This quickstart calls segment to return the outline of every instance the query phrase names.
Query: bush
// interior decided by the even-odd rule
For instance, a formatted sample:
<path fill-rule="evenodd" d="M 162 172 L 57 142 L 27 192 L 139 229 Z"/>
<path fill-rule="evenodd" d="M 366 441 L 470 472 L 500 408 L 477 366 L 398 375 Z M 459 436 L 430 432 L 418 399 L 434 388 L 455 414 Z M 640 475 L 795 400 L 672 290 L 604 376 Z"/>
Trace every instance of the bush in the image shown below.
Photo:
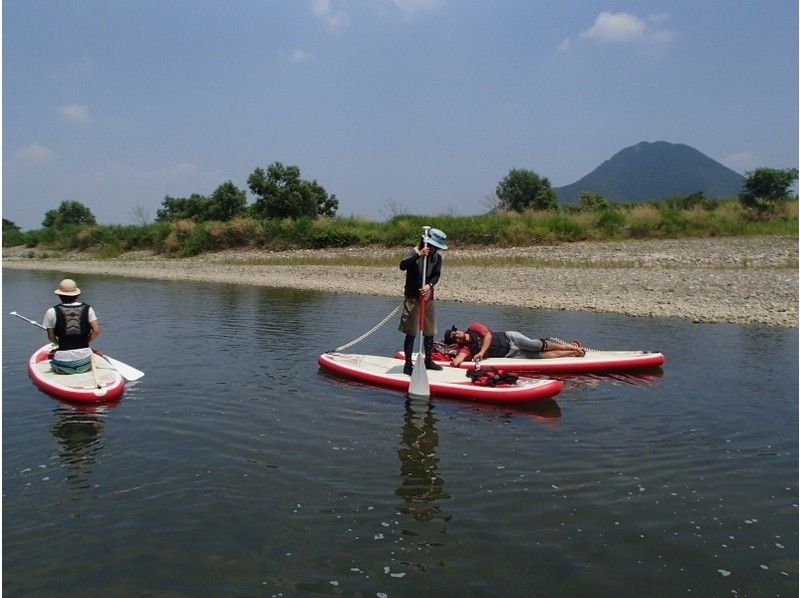
<path fill-rule="evenodd" d="M 627 228 L 631 237 L 637 238 L 641 238 L 653 236 L 657 228 L 661 222 L 661 215 L 658 209 L 650 205 L 641 204 L 633 207 L 630 211 L 627 221 Z"/>
<path fill-rule="evenodd" d="M 559 240 L 581 240 L 586 238 L 586 234 L 584 229 L 575 218 L 563 213 L 558 212 L 552 215 L 549 219 L 548 223 L 548 228 L 556 234 Z"/>
<path fill-rule="evenodd" d="M 597 227 L 606 234 L 610 236 L 615 236 L 624 231 L 625 217 L 620 210 L 610 207 L 601 211 L 597 220 Z"/>
<path fill-rule="evenodd" d="M 661 222 L 659 226 L 659 231 L 667 236 L 673 237 L 678 235 L 686 229 L 680 212 L 674 209 L 665 208 L 661 210 Z"/>

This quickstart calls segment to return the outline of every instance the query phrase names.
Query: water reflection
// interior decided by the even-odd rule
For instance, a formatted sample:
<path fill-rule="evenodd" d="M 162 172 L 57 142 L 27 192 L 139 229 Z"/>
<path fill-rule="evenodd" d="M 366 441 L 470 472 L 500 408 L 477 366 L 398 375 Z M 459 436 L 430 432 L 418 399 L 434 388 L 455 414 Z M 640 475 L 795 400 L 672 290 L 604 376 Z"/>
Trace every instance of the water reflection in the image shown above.
<path fill-rule="evenodd" d="M 400 485 L 394 493 L 406 502 L 400 506 L 399 511 L 410 516 L 417 521 L 424 522 L 443 518 L 438 501 L 449 498 L 445 491 L 445 483 L 438 470 L 439 459 L 436 454 L 438 443 L 438 434 L 436 430 L 436 419 L 430 401 L 407 399 L 405 407 L 404 420 L 398 452 L 400 464 Z"/>
<path fill-rule="evenodd" d="M 76 405 L 63 403 L 55 411 L 55 420 L 50 431 L 60 446 L 59 458 L 63 467 L 69 472 L 66 478 L 68 482 L 78 488 L 86 488 L 90 483 L 92 468 L 103 447 L 102 436 L 105 425 L 104 419 L 107 411 L 117 405 L 114 403 L 99 405 Z"/>
<path fill-rule="evenodd" d="M 628 372 L 614 373 L 616 372 L 594 374 L 590 373 L 584 374 L 549 374 L 546 376 L 531 375 L 527 377 L 538 378 L 551 378 L 561 380 L 565 382 L 565 388 L 595 387 L 603 383 L 613 385 L 627 385 L 643 387 L 652 386 L 662 378 L 664 374 L 662 367 L 658 367 L 629 373 Z M 521 373 L 520 376 L 524 377 L 526 373 Z"/>

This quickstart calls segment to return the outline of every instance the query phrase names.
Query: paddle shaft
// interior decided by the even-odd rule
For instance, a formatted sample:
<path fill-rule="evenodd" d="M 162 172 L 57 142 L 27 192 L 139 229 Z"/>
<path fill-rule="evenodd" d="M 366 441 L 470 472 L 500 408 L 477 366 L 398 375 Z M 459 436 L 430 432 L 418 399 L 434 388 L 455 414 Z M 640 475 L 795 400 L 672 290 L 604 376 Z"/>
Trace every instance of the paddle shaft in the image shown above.
<path fill-rule="evenodd" d="M 427 253 L 423 256 L 422 279 L 422 287 L 419 299 L 419 320 L 420 344 L 419 353 L 422 354 L 424 349 L 424 329 L 426 305 L 427 300 L 422 291 L 426 285 L 427 279 Z M 429 226 L 423 226 L 423 249 L 427 249 L 428 245 L 428 232 L 430 228 Z"/>
<path fill-rule="evenodd" d="M 21 315 L 15 311 L 11 311 L 10 315 L 17 317 L 29 323 L 42 329 L 47 330 L 45 326 L 35 321 L 25 317 Z"/>
<path fill-rule="evenodd" d="M 95 383 L 97 388 L 100 389 L 101 387 L 96 367 L 95 358 L 93 353 L 90 357 L 91 363 L 91 369 Z"/>

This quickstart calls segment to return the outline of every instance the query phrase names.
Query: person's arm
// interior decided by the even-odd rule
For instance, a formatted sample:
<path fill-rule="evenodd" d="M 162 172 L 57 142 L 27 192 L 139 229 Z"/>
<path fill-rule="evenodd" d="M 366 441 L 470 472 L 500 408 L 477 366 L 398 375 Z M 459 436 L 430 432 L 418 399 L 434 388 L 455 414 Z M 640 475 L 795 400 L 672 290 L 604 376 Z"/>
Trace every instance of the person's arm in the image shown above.
<path fill-rule="evenodd" d="M 483 360 L 486 353 L 491 345 L 492 335 L 491 331 L 487 330 L 487 331 L 483 338 L 480 350 L 474 356 L 474 361 Z"/>
<path fill-rule="evenodd" d="M 55 308 L 51 308 L 47 310 L 43 319 L 43 325 L 46 329 L 48 340 L 52 343 L 57 344 L 57 340 L 54 329 L 55 325 Z"/>
<path fill-rule="evenodd" d="M 486 353 L 491 345 L 492 333 L 490 329 L 480 322 L 471 322 L 467 330 L 473 334 L 481 337 L 481 346 L 478 352 L 474 356 L 473 360 L 478 361 L 484 359 Z"/>
<path fill-rule="evenodd" d="M 418 248 L 414 248 L 400 261 L 400 270 L 404 271 L 410 269 L 411 267 L 415 267 L 417 260 L 419 257 Z"/>
<path fill-rule="evenodd" d="M 457 354 L 451 361 L 451 367 L 458 367 L 470 356 L 470 352 L 468 348 L 462 346 Z"/>
<path fill-rule="evenodd" d="M 90 332 L 88 340 L 89 344 L 90 343 L 99 336 L 100 332 L 100 327 L 99 320 L 95 320 L 90 323 Z"/>
<path fill-rule="evenodd" d="M 427 247 L 413 247 L 400 262 L 400 269 L 405 271 L 413 267 L 417 267 L 417 263 L 420 258 L 429 254 L 431 250 Z"/>

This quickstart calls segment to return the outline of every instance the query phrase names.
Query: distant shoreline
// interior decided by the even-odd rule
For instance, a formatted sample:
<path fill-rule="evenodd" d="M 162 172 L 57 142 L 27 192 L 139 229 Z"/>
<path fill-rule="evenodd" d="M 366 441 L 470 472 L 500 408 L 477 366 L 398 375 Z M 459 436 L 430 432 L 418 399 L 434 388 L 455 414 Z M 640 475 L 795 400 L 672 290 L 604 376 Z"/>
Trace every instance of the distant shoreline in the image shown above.
<path fill-rule="evenodd" d="M 445 253 L 443 275 L 436 292 L 439 300 L 511 305 L 520 307 L 618 313 L 633 316 L 679 317 L 697 322 L 722 322 L 798 328 L 798 238 L 770 236 L 612 242 L 587 242 L 516 248 L 453 248 Z M 61 274 L 98 274 L 145 279 L 201 281 L 401 297 L 402 274 L 397 267 L 341 265 L 343 261 L 365 255 L 398 255 L 398 249 L 357 248 L 279 252 L 235 250 L 178 259 L 138 251 L 115 259 L 96 259 L 85 253 L 43 258 L 43 253 L 20 247 L 3 249 L 3 268 L 52 271 Z M 513 256 L 517 263 L 521 257 L 546 266 L 496 265 Z M 323 265 L 298 265 L 295 261 L 311 259 Z M 490 266 L 471 256 L 491 258 Z"/>

